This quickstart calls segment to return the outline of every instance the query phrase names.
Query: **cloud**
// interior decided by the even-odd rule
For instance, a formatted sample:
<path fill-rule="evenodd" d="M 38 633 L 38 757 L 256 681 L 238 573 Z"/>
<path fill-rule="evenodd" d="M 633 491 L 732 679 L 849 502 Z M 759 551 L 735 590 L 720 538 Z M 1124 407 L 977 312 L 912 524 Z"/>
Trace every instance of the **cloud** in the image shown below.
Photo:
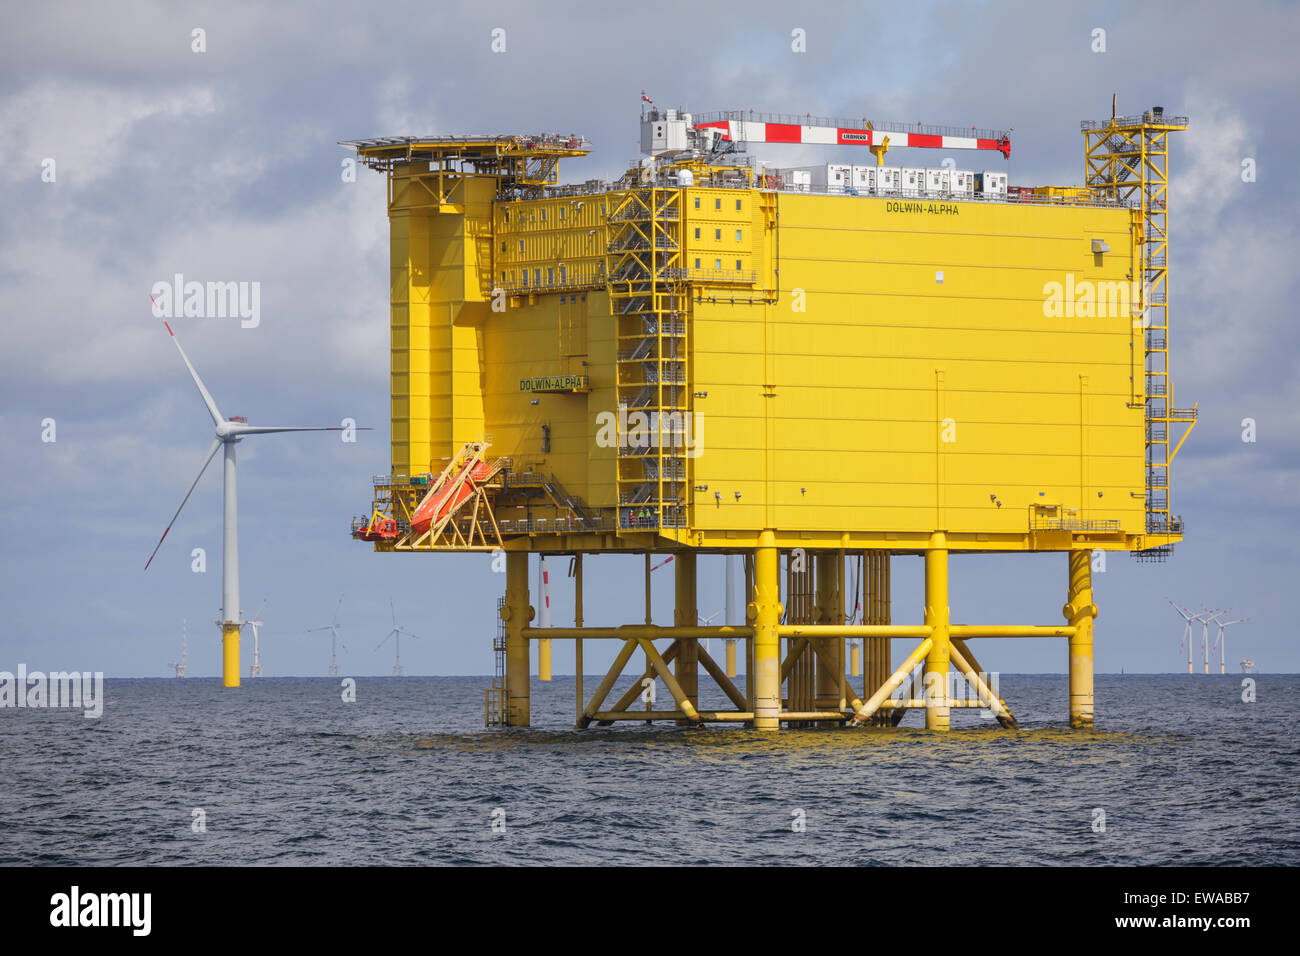
<path fill-rule="evenodd" d="M 47 157 L 55 159 L 58 182 L 78 190 L 112 175 L 122 166 L 131 132 L 141 121 L 156 117 L 174 118 L 212 114 L 216 108 L 212 87 L 200 84 L 175 91 L 142 91 L 115 89 L 80 81 L 45 78 L 0 99 L 0 170 L 9 183 L 39 180 L 42 161 Z"/>
<path fill-rule="evenodd" d="M 1173 368 L 1180 406 L 1199 399 L 1202 420 L 1177 459 L 1175 497 L 1193 532 L 1180 554 L 1179 582 L 1190 590 L 1220 586 L 1222 549 L 1238 549 L 1232 586 L 1278 618 L 1289 612 L 1270 549 L 1295 531 L 1300 451 L 1295 217 L 1300 180 L 1288 173 L 1300 136 L 1293 123 L 1300 21 L 1289 6 L 1263 1 L 1225 15 L 1213 2 L 1047 6 L 1026 2 L 865 7 L 852 3 L 702 8 L 685 4 L 610 8 L 595 18 L 580 3 L 479 5 L 430 16 L 428 4 L 398 2 L 381 10 L 347 5 L 36 4 L 0 26 L 0 297 L 6 321 L 0 360 L 0 452 L 11 466 L 0 477 L 1 513 L 11 528 L 41 522 L 40 536 L 8 541 L 2 555 L 11 586 L 28 596 L 0 644 L 18 649 L 26 634 L 53 633 L 61 648 L 113 646 L 122 673 L 162 673 L 181 617 L 206 620 L 218 599 L 217 580 L 189 575 L 186 542 L 205 541 L 215 568 L 221 479 L 213 469 L 188 506 L 180 545 L 144 581 L 137 571 L 198 465 L 210 427 L 187 376 L 148 307 L 149 286 L 171 277 L 262 282 L 263 326 L 247 331 L 228 319 L 178 323 L 186 347 L 227 413 L 308 424 L 348 415 L 378 427 L 353 448 L 303 437 L 241 446 L 246 591 L 271 586 L 277 630 L 329 618 L 340 589 L 376 594 L 344 604 L 356 625 L 387 618 L 385 591 L 411 595 L 439 630 L 476 635 L 488 619 L 501 582 L 472 560 L 437 559 L 438 583 L 430 587 L 430 560 L 373 555 L 346 538 L 346 517 L 369 504 L 368 477 L 386 467 L 389 273 L 384 179 L 367 170 L 343 184 L 337 140 L 376 135 L 574 130 L 595 142 L 593 156 L 560 169 L 563 181 L 618 175 L 636 152 L 638 92 L 697 111 L 735 108 L 1014 128 L 1012 161 L 971 157 L 970 168 L 1009 168 L 1015 183 L 1080 182 L 1084 159 L 1078 119 L 1106 116 L 1113 91 L 1125 113 L 1159 103 L 1193 122 L 1172 140 Z M 619 624 L 629 562 L 593 560 L 588 618 Z M 428 648 L 425 668 L 474 673 L 490 670 L 490 642 L 469 639 Z M 1145 586 L 1122 573 L 1108 576 L 1105 615 L 1112 636 L 1144 612 Z M 998 557 L 961 562 L 972 595 L 1006 575 Z M 281 672 L 322 670 L 318 646 L 282 643 Z M 783 165 L 843 160 L 846 153 L 752 151 L 757 161 Z M 123 622 L 119 631 L 86 635 L 85 608 Z M 1165 658 L 1137 641 L 1124 650 L 1153 670 Z M 39 419 L 59 419 L 59 445 L 39 444 Z M 1260 442 L 1243 446 L 1238 422 L 1257 418 Z M 1258 158 L 1259 182 L 1240 183 L 1242 156 Z M 209 53 L 190 53 L 189 30 L 206 27 Z M 1090 30 L 1108 29 L 1108 53 L 1090 53 Z M 40 160 L 58 160 L 58 184 L 40 182 Z M 132 623 L 143 606 L 161 622 L 153 634 Z M 508 29 L 508 53 L 492 54 L 490 30 Z M 1300 655 L 1278 641 L 1272 661 L 1297 666 Z M 792 28 L 807 30 L 807 54 L 790 51 Z M 905 577 L 900 570 L 897 606 L 916 606 Z M 386 674 L 392 659 L 376 655 L 371 669 Z M 412 646 L 412 672 L 427 650 Z"/>

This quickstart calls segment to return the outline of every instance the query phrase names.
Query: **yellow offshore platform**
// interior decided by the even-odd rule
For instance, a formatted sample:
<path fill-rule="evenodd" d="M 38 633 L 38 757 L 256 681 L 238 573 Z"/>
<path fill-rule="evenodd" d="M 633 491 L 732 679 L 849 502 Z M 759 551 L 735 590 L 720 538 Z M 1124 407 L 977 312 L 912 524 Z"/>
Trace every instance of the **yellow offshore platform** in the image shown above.
<path fill-rule="evenodd" d="M 488 723 L 530 724 L 530 645 L 538 643 L 540 677 L 549 680 L 551 640 L 577 642 L 577 726 L 621 720 L 737 721 L 765 731 L 796 721 L 896 724 L 908 708 L 923 708 L 926 728 L 948 729 L 951 707 L 987 708 L 1007 727 L 1016 722 L 967 642 L 984 637 L 1062 637 L 1068 644 L 1070 726 L 1093 724 L 1093 551 L 1127 551 L 1160 560 L 1183 535 L 1169 498 L 1173 424 L 1194 425 L 1195 411 L 1174 408 L 1168 358 L 1167 135 L 1188 123 L 1161 110 L 1085 124 L 1085 187 L 1008 187 L 1005 173 L 883 165 L 890 146 L 1010 151 L 1007 132 L 730 113 L 703 116 L 642 106 L 642 160 L 617 180 L 558 186 L 558 161 L 589 152 L 581 136 L 398 137 L 344 143 L 387 177 L 391 243 L 391 471 L 376 478 L 371 516 L 353 521 L 353 535 L 386 552 L 505 552 L 502 678 L 488 696 Z M 948 613 L 949 552 L 1064 552 L 1068 555 L 1062 625 L 956 624 Z M 599 551 L 646 554 L 646 622 L 609 628 L 582 626 L 582 556 Z M 698 626 L 695 561 L 699 553 L 743 555 L 748 604 L 744 626 Z M 527 573 L 529 553 L 574 555 L 575 626 L 534 628 Z M 757 166 L 744 147 L 757 141 L 867 146 L 875 163 L 780 171 Z M 925 556 L 924 623 L 891 623 L 890 558 L 898 553 Z M 663 680 L 675 703 L 669 710 L 632 710 L 640 682 L 611 705 L 606 701 L 636 650 L 644 652 L 644 678 Z M 675 556 L 675 624 L 654 626 L 649 611 L 651 554 Z M 582 641 L 619 641 L 617 660 L 588 699 L 582 687 Z M 703 667 L 736 709 L 702 712 L 697 698 Z M 889 654 L 892 638 L 918 642 L 898 667 Z M 714 661 L 699 641 L 724 638 L 726 665 Z M 733 682 L 737 641 L 748 658 L 743 687 Z M 859 569 L 846 606 L 846 558 Z"/>

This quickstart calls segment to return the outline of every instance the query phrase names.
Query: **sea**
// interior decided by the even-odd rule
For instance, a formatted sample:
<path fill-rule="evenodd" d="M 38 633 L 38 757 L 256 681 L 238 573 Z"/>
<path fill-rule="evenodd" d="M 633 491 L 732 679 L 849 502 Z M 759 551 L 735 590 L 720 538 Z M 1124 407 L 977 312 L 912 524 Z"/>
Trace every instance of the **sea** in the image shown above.
<path fill-rule="evenodd" d="M 532 683 L 532 726 L 522 730 L 484 727 L 484 677 L 358 677 L 352 702 L 339 678 L 263 678 L 227 690 L 213 678 L 107 679 L 103 716 L 91 719 L 74 710 L 0 708 L 0 865 L 912 865 L 1300 865 L 1300 675 L 1097 675 L 1095 730 L 1068 729 L 1066 676 L 1001 674 L 1000 690 L 1022 726 L 1009 732 L 975 710 L 954 711 L 951 733 L 926 732 L 914 711 L 896 728 L 823 728 L 761 733 L 730 725 L 701 729 L 637 722 L 576 731 L 574 677 Z M 700 680 L 703 708 L 729 707 L 709 680 Z M 588 695 L 600 675 L 585 677 Z"/>

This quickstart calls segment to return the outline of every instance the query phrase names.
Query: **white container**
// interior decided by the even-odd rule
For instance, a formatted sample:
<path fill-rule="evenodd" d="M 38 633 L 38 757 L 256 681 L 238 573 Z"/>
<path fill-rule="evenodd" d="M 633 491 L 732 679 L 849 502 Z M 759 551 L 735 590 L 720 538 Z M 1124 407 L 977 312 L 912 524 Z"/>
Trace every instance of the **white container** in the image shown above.
<path fill-rule="evenodd" d="M 876 187 L 878 195 L 897 195 L 900 187 L 900 169 L 896 167 L 879 167 L 876 171 Z"/>
<path fill-rule="evenodd" d="M 852 170 L 852 188 L 860 194 L 870 195 L 876 192 L 876 174 L 877 170 L 875 166 L 853 165 Z"/>
<path fill-rule="evenodd" d="M 800 168 L 789 172 L 806 172 L 810 177 L 809 184 L 814 192 L 843 193 L 850 184 L 852 173 L 852 165 L 827 164 Z"/>
<path fill-rule="evenodd" d="M 944 195 L 949 191 L 950 173 L 947 168 L 926 168 L 925 173 L 925 192 L 930 195 Z"/>
<path fill-rule="evenodd" d="M 1008 174 L 1004 172 L 984 171 L 975 175 L 976 194 L 989 198 L 1005 198 L 1007 194 L 1008 180 Z"/>
<path fill-rule="evenodd" d="M 828 164 L 826 168 L 826 181 L 827 191 L 833 193 L 841 193 L 851 186 L 852 178 L 852 165 Z"/>
<path fill-rule="evenodd" d="M 899 169 L 899 193 L 906 196 L 917 196 L 923 193 L 925 184 L 924 178 L 925 170 L 921 168 L 914 168 L 904 167 Z"/>
<path fill-rule="evenodd" d="M 965 170 L 951 170 L 949 178 L 949 191 L 952 196 L 960 198 L 973 197 L 975 175 L 973 171 Z"/>
<path fill-rule="evenodd" d="M 811 187 L 812 175 L 810 170 L 804 169 L 789 169 L 781 172 L 781 179 L 784 188 L 800 192 L 809 192 Z"/>

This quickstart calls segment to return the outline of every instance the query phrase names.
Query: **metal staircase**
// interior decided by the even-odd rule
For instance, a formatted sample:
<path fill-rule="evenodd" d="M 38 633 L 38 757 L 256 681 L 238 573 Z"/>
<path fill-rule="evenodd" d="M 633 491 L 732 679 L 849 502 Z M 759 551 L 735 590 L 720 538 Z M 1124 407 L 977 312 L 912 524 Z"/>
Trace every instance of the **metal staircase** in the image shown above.
<path fill-rule="evenodd" d="M 677 528 L 686 526 L 686 452 L 683 426 L 691 413 L 687 363 L 686 313 L 691 308 L 681 256 L 681 189 L 648 186 L 629 190 L 615 205 L 610 216 L 606 271 L 611 310 L 617 318 L 617 397 L 619 425 L 617 485 L 621 528 Z"/>

